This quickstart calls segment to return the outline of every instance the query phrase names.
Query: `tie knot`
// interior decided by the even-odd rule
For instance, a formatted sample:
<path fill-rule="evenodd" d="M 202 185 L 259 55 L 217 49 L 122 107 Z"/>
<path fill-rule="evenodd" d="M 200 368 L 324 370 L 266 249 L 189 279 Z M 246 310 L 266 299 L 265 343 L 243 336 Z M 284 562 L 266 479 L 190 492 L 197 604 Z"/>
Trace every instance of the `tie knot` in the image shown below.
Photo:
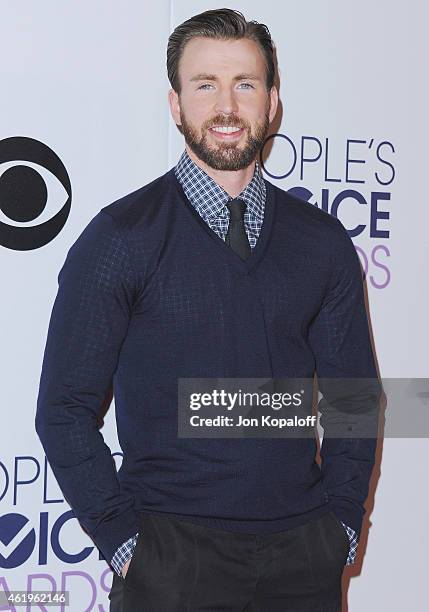
<path fill-rule="evenodd" d="M 231 219 L 234 220 L 244 220 L 244 215 L 246 208 L 246 202 L 239 198 L 235 198 L 226 203 L 229 210 Z"/>

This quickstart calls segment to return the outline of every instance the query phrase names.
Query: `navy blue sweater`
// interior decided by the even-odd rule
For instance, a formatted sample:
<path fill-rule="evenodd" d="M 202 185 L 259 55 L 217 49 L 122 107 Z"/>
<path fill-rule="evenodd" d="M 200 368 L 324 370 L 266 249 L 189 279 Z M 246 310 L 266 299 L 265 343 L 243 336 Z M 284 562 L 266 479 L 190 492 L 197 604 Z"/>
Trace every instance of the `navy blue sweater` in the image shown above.
<path fill-rule="evenodd" d="M 72 246 L 58 275 L 59 286 L 50 320 L 37 401 L 36 428 L 50 464 L 69 505 L 106 560 L 110 560 L 117 548 L 140 529 L 139 511 L 182 517 L 188 521 L 246 533 L 270 533 L 291 528 L 331 510 L 359 534 L 374 460 L 375 439 L 325 438 L 321 449 L 322 467 L 315 462 L 316 439 L 249 438 L 215 439 L 178 438 L 177 431 L 177 378 L 309 378 L 316 370 L 318 377 L 377 377 L 368 329 L 360 264 L 351 240 L 341 222 L 310 204 L 296 199 L 264 179 L 267 190 L 264 219 L 259 240 L 245 262 L 203 221 L 187 199 L 172 169 L 151 183 L 103 208 L 89 223 Z M 113 381 L 118 437 L 124 456 L 118 473 L 96 420 Z"/>

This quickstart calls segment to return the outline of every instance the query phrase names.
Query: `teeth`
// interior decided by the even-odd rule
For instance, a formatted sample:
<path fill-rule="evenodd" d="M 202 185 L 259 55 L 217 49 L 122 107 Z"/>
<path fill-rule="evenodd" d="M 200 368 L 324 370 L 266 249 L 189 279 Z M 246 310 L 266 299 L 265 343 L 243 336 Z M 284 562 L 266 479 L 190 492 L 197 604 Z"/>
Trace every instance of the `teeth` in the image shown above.
<path fill-rule="evenodd" d="M 216 127 L 210 128 L 213 130 L 217 132 L 224 133 L 233 133 L 239 131 L 240 131 L 241 128 L 232 126 L 226 127 L 220 126 L 222 127 Z"/>

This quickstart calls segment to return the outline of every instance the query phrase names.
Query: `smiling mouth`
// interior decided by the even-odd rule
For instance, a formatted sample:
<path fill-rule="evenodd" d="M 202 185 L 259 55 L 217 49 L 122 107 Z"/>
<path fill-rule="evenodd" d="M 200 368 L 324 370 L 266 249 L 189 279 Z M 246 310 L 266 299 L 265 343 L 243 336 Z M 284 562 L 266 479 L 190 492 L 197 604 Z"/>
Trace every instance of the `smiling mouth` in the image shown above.
<path fill-rule="evenodd" d="M 227 126 L 229 127 L 221 126 L 214 126 L 209 128 L 209 132 L 217 138 L 224 140 L 230 140 L 237 139 L 241 136 L 245 129 L 235 126 Z"/>

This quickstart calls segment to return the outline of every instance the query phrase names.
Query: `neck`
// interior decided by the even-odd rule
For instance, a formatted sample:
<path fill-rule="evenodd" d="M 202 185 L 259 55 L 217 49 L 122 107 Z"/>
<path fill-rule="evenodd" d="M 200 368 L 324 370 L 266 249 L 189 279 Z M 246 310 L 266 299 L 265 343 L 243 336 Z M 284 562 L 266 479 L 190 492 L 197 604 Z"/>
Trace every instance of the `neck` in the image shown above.
<path fill-rule="evenodd" d="M 252 179 L 255 171 L 256 159 L 248 166 L 244 169 L 233 171 L 229 171 L 217 170 L 209 166 L 194 154 L 186 143 L 186 150 L 190 158 L 202 169 L 220 186 L 233 198 L 237 197 L 250 182 Z"/>

